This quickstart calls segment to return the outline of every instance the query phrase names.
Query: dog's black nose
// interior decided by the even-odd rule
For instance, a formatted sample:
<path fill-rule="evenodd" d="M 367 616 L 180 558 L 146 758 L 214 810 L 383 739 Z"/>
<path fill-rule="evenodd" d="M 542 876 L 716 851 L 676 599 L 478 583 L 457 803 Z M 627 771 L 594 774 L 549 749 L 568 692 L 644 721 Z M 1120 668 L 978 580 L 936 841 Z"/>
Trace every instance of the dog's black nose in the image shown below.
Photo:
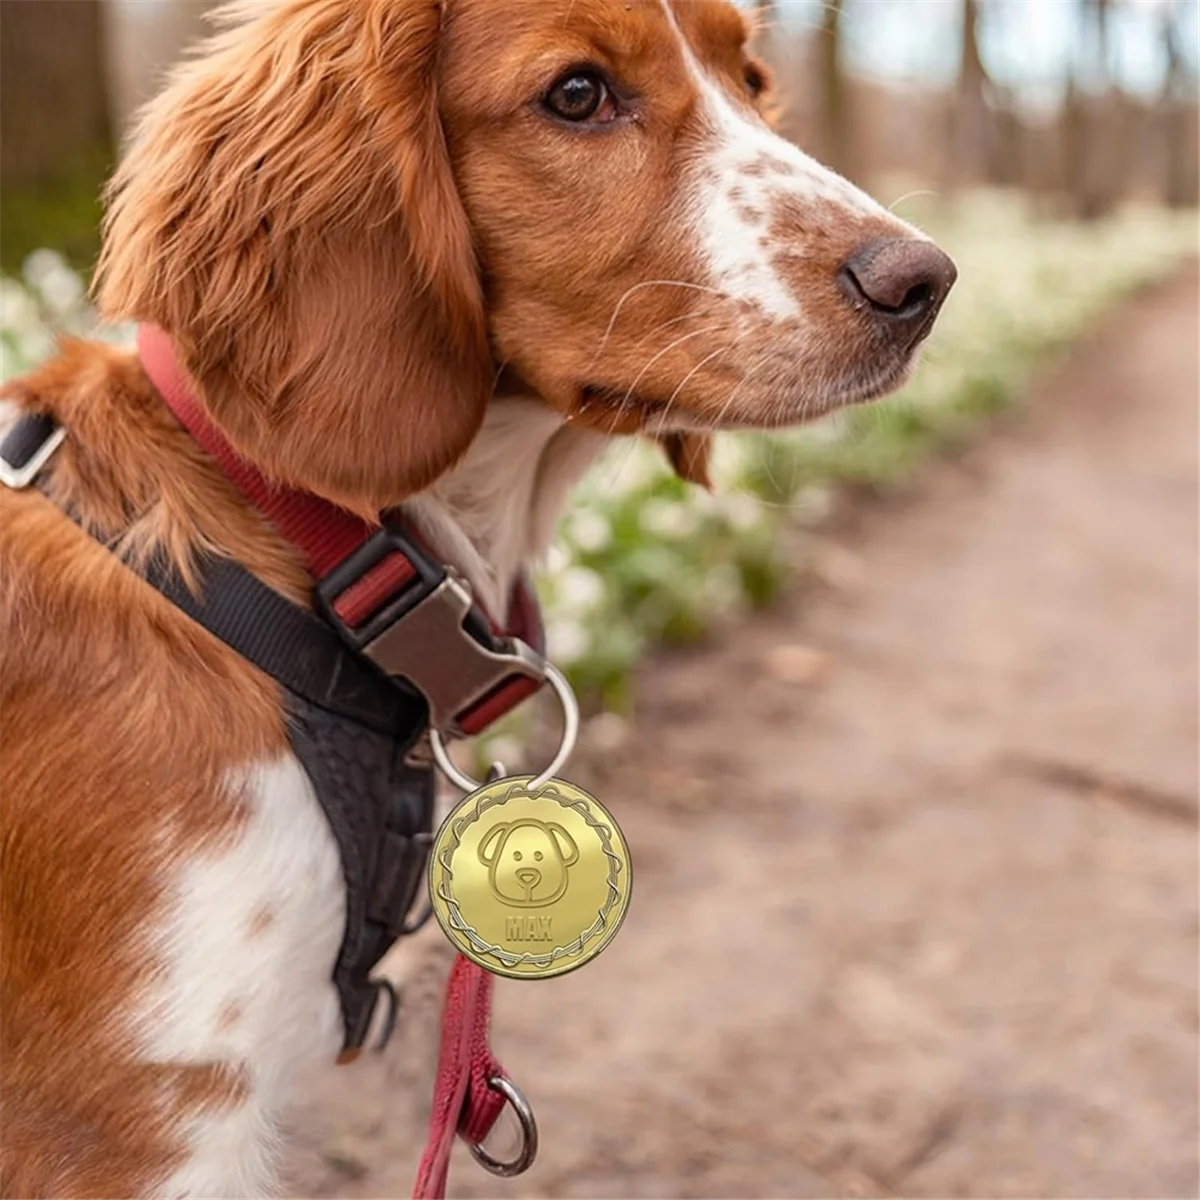
<path fill-rule="evenodd" d="M 957 270 L 953 261 L 932 242 L 916 238 L 889 238 L 871 241 L 857 251 L 843 266 L 839 278 L 848 296 L 868 313 L 878 329 L 901 343 L 914 344 L 928 332 L 957 277 Z"/>

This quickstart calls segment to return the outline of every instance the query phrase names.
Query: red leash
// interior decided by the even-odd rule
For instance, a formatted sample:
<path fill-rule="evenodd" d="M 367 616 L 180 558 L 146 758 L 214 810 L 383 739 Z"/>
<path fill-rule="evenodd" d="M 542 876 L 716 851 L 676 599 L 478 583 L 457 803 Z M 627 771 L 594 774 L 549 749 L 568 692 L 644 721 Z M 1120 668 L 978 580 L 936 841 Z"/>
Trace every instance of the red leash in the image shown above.
<path fill-rule="evenodd" d="M 413 1190 L 413 1200 L 443 1200 L 450 1157 L 456 1132 L 470 1145 L 479 1146 L 490 1132 L 506 1103 L 505 1096 L 488 1083 L 504 1074 L 489 1045 L 492 975 L 458 955 L 449 978 L 443 1014 L 442 1036 L 427 1143 Z"/>

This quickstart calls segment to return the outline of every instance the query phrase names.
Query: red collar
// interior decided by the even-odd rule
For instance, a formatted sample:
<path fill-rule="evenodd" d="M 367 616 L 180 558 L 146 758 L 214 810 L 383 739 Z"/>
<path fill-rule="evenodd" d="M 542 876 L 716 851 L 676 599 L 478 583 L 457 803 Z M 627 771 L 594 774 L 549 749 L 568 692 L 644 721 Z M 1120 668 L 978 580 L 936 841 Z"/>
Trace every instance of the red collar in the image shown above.
<path fill-rule="evenodd" d="M 541 620 L 536 601 L 525 580 L 516 584 L 511 602 L 512 628 L 504 632 L 473 602 L 468 587 L 431 554 L 397 512 L 388 513 L 374 525 L 318 496 L 268 481 L 255 466 L 241 457 L 203 411 L 179 365 L 169 335 L 154 325 L 142 324 L 138 331 L 138 352 L 148 378 L 179 422 L 213 459 L 236 489 L 301 553 L 314 580 L 316 606 L 352 646 L 391 674 L 407 677 L 430 701 L 431 722 L 444 734 L 477 734 L 539 688 L 543 681 Z"/>

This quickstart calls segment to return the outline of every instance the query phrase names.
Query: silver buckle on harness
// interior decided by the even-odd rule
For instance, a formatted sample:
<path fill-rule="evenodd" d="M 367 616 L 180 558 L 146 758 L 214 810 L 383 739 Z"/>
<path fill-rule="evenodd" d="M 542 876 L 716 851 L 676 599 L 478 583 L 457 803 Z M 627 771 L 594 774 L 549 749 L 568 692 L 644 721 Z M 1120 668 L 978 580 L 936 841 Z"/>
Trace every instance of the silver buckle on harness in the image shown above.
<path fill-rule="evenodd" d="M 363 648 L 363 653 L 390 675 L 404 676 L 423 693 L 429 705 L 431 727 L 448 736 L 463 736 L 458 720 L 513 675 L 522 675 L 542 683 L 546 674 L 544 660 L 522 641 L 510 638 L 496 639 L 499 650 L 488 649 L 465 629 L 464 623 L 474 604 L 468 588 L 448 574 L 430 594 Z"/>

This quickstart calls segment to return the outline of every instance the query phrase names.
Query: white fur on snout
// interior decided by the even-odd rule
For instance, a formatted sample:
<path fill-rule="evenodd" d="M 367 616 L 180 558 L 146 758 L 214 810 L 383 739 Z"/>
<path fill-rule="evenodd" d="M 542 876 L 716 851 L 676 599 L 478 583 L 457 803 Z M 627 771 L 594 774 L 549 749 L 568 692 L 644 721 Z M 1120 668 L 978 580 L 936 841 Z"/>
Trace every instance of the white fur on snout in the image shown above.
<path fill-rule="evenodd" d="M 896 235 L 917 234 L 859 189 L 768 128 L 757 116 L 739 109 L 697 59 L 678 24 L 670 0 L 661 0 L 701 99 L 703 116 L 712 136 L 708 148 L 697 161 L 688 205 L 713 286 L 735 300 L 748 304 L 770 319 L 781 321 L 804 317 L 801 302 L 775 265 L 780 254 L 804 255 L 803 243 L 784 242 L 771 235 L 772 217 L 781 199 L 791 199 L 813 209 L 814 219 L 882 217 L 896 225 Z"/>

